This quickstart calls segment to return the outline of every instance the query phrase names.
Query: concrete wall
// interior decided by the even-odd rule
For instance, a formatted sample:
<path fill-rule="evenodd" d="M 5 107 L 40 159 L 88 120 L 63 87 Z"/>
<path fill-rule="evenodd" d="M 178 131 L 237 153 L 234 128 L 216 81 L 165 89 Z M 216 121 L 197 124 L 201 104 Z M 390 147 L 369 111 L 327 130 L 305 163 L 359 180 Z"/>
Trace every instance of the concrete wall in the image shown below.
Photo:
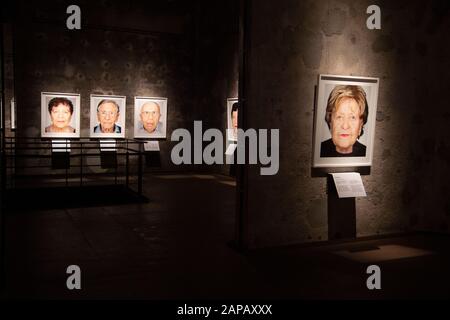
<path fill-rule="evenodd" d="M 155 96 L 168 98 L 168 114 L 167 139 L 160 140 L 162 170 L 178 170 L 182 168 L 173 166 L 170 161 L 170 151 L 174 144 L 170 140 L 171 132 L 177 128 L 190 128 L 195 117 L 193 82 L 194 52 L 192 14 L 192 7 L 180 1 L 170 2 L 137 2 L 129 3 L 116 1 L 108 2 L 85 2 L 80 4 L 82 15 L 82 30 L 74 31 L 66 29 L 66 3 L 62 2 L 54 3 L 49 1 L 32 6 L 16 5 L 15 47 L 17 114 L 18 136 L 27 137 L 40 137 L 40 95 L 41 91 L 80 93 L 81 97 L 81 136 L 89 136 L 89 94 L 102 94 L 123 95 L 127 97 L 126 130 L 126 138 L 133 138 L 133 120 L 134 96 Z"/>
<path fill-rule="evenodd" d="M 450 1 L 432 1 L 425 5 L 416 5 L 416 13 L 412 30 L 415 35 L 415 42 L 411 43 L 409 52 L 405 60 L 405 69 L 410 68 L 409 75 L 413 83 L 412 91 L 415 99 L 413 111 L 409 117 L 415 133 L 408 150 L 407 156 L 412 165 L 412 169 L 406 183 L 402 199 L 411 207 L 410 221 L 412 226 L 417 229 L 435 232 L 450 233 L 450 143 L 448 126 L 450 122 L 450 116 L 449 103 L 447 95 L 450 81 L 450 45 L 448 40 L 450 27 Z"/>
<path fill-rule="evenodd" d="M 219 128 L 225 134 L 227 123 L 227 99 L 238 97 L 238 82 L 239 78 L 238 61 L 239 51 L 238 47 L 239 25 L 239 0 L 214 1 L 202 0 L 197 2 L 196 9 L 196 57 L 195 78 L 196 104 L 201 108 L 203 123 L 205 128 Z M 230 173 L 229 165 L 224 164 L 211 167 L 214 172 L 226 174 Z M 224 140 L 224 149 L 229 141 Z"/>
<path fill-rule="evenodd" d="M 450 206 L 448 177 L 449 163 L 448 121 L 449 115 L 445 88 L 449 82 L 448 36 L 449 24 L 448 1 L 378 1 L 382 11 L 382 30 L 373 31 L 366 28 L 366 9 L 373 1 L 328 0 L 310 1 L 284 0 L 272 1 L 252 1 L 247 17 L 250 22 L 247 58 L 246 90 L 247 128 L 280 128 L 280 170 L 277 176 L 260 176 L 258 167 L 250 167 L 248 171 L 247 201 L 246 208 L 248 223 L 247 246 L 254 247 L 327 240 L 328 235 L 326 178 L 312 177 L 311 169 L 314 111 L 314 95 L 318 74 L 330 74 L 379 77 L 380 82 L 373 164 L 370 175 L 362 177 L 368 196 L 356 200 L 357 237 L 401 232 L 413 229 L 434 229 L 447 230 Z"/>
<path fill-rule="evenodd" d="M 168 116 L 167 139 L 160 140 L 162 168 L 156 170 L 170 171 L 189 170 L 227 173 L 227 166 L 173 166 L 170 160 L 170 152 L 175 144 L 170 141 L 171 132 L 178 128 L 185 128 L 193 132 L 193 120 L 202 120 L 204 130 L 211 127 L 226 129 L 226 98 L 237 96 L 237 54 L 238 18 L 237 1 L 217 1 L 213 3 L 201 0 L 197 1 L 157 1 L 124 3 L 119 1 L 97 2 L 83 2 L 79 4 L 82 12 L 82 30 L 72 32 L 66 28 L 66 8 L 69 3 L 63 1 L 55 3 L 50 1 L 31 6 L 16 4 L 16 27 L 14 31 L 16 73 L 15 78 L 18 109 L 18 137 L 40 137 L 40 95 L 41 91 L 81 93 L 81 136 L 89 136 L 89 97 L 90 93 L 122 95 L 127 96 L 126 137 L 133 138 L 133 112 L 134 96 L 155 96 L 168 97 Z"/>

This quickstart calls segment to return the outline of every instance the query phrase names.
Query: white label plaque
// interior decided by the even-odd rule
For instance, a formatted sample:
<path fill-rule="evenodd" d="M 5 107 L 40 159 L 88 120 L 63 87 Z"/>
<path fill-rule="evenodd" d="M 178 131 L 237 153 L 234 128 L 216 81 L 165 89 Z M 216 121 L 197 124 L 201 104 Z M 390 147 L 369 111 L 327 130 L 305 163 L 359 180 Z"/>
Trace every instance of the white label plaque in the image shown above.
<path fill-rule="evenodd" d="M 225 153 L 225 155 L 229 156 L 233 155 L 237 147 L 237 144 L 233 143 L 231 143 L 228 147 Z"/>
<path fill-rule="evenodd" d="M 116 146 L 116 140 L 114 139 L 112 140 L 100 140 L 100 150 L 103 151 L 117 151 Z"/>
<path fill-rule="evenodd" d="M 331 173 L 336 187 L 339 198 L 360 197 L 367 197 L 365 190 L 360 174 L 356 172 L 351 172 L 349 173 Z"/>
<path fill-rule="evenodd" d="M 71 152 L 70 145 L 70 140 L 52 140 L 52 152 Z"/>
<path fill-rule="evenodd" d="M 144 143 L 144 150 L 147 151 L 160 151 L 159 141 L 148 141 Z"/>

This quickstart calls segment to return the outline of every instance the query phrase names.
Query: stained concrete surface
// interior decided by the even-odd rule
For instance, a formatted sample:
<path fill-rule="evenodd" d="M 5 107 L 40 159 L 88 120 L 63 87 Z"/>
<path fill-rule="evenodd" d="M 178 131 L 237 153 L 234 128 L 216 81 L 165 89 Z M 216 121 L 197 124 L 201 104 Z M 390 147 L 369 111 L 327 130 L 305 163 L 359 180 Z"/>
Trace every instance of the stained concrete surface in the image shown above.
<path fill-rule="evenodd" d="M 40 92 L 70 92 L 80 94 L 80 134 L 87 137 L 90 133 L 90 94 L 98 94 L 126 96 L 125 136 L 131 139 L 134 135 L 134 96 L 163 97 L 168 98 L 167 117 L 167 139 L 159 139 L 161 149 L 159 163 L 164 170 L 176 171 L 181 169 L 170 161 L 170 152 L 175 144 L 170 138 L 173 131 L 179 127 L 193 132 L 193 120 L 203 120 L 203 128 L 226 128 L 226 98 L 237 96 L 238 69 L 238 1 L 223 0 L 219 1 L 139 1 L 127 2 L 111 0 L 112 1 L 78 3 L 82 8 L 82 29 L 75 31 L 67 29 L 65 22 L 67 4 L 63 2 L 41 1 L 36 5 L 17 0 L 10 15 L 16 20 L 6 30 L 6 68 L 7 102 L 14 95 L 17 102 L 17 137 L 39 137 L 41 116 L 40 105 Z M 229 166 L 216 167 L 223 173 L 229 172 Z M 30 164 L 27 158 L 23 163 Z"/>
<path fill-rule="evenodd" d="M 275 0 L 259 1 L 255 0 L 248 6 L 245 17 L 247 21 L 245 59 L 243 110 L 244 128 L 280 128 L 279 159 L 279 172 L 274 176 L 261 176 L 258 168 L 248 170 L 246 214 L 248 223 L 247 245 L 252 248 L 328 240 L 326 206 L 319 205 L 326 201 L 326 179 L 311 175 L 315 104 L 319 74 L 375 77 L 380 78 L 371 173 L 362 177 L 367 196 L 356 200 L 356 231 L 358 237 L 414 231 L 449 232 L 449 167 L 448 103 L 442 92 L 447 92 L 450 74 L 448 30 L 450 30 L 450 1 L 380 1 L 382 30 L 370 30 L 366 28 L 367 7 L 375 3 L 367 0 Z"/>
<path fill-rule="evenodd" d="M 144 191 L 149 203 L 129 204 L 112 206 L 43 210 L 8 213 L 6 217 L 6 238 L 7 286 L 4 295 L 9 299 L 186 299 L 238 299 L 242 298 L 309 299 L 351 298 L 355 299 L 406 298 L 450 298 L 450 285 L 450 238 L 445 236 L 422 234 L 345 242 L 277 247 L 238 253 L 228 243 L 234 236 L 235 187 L 231 178 L 219 175 L 188 174 L 184 175 L 147 175 L 144 180 Z M 433 254 L 402 259 L 377 260 L 382 272 L 382 291 L 369 291 L 366 287 L 367 265 L 338 255 L 339 251 L 360 252 L 387 245 L 394 245 L 429 251 Z M 66 287 L 66 268 L 73 264 L 81 267 L 82 290 L 69 291 Z"/>

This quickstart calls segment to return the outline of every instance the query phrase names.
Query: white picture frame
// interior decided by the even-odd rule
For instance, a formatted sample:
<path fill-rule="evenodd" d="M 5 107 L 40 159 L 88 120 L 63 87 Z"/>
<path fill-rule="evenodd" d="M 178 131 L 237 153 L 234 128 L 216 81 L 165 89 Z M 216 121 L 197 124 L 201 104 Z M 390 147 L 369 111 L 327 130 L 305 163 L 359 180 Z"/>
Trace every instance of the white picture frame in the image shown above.
<path fill-rule="evenodd" d="M 14 96 L 10 101 L 10 110 L 11 126 L 11 130 L 15 130 L 16 128 L 16 104 Z"/>
<path fill-rule="evenodd" d="M 134 138 L 161 139 L 167 138 L 167 122 L 168 98 L 162 97 L 150 97 L 136 96 L 134 99 Z M 159 117 L 158 114 L 158 108 L 159 110 Z M 154 120 L 156 116 L 157 120 Z"/>
<path fill-rule="evenodd" d="M 338 168 L 347 167 L 357 167 L 372 166 L 378 96 L 379 82 L 378 78 L 352 76 L 330 75 L 319 75 L 314 124 L 313 163 L 313 168 L 325 168 L 334 167 Z M 358 119 L 354 118 L 355 128 L 361 125 L 359 133 L 354 134 L 349 131 L 351 126 L 348 123 L 351 116 L 343 115 L 342 111 L 343 109 L 339 109 L 339 115 L 329 112 L 328 123 L 326 119 L 327 113 L 327 105 L 330 100 L 330 107 L 336 101 L 335 105 L 342 105 L 338 102 L 345 100 L 334 99 L 330 99 L 330 96 L 337 97 L 337 92 L 342 92 L 344 87 L 356 89 L 354 92 L 364 92 L 368 112 L 367 117 L 361 115 Z M 347 151 L 343 153 L 338 152 L 338 149 L 342 150 L 342 144 L 347 143 Z M 342 127 L 333 121 L 341 121 Z M 355 107 L 359 105 L 354 98 Z M 338 132 L 338 127 L 345 128 Z M 357 112 L 360 115 L 361 106 Z M 367 119 L 365 124 L 363 118 Z M 347 120 L 337 120 L 338 118 Z M 359 96 L 364 97 L 361 93 Z M 350 154 L 348 150 L 352 150 Z"/>
<path fill-rule="evenodd" d="M 238 102 L 238 98 L 228 98 L 227 101 L 227 131 L 226 129 L 227 135 L 226 134 L 227 138 L 228 141 L 237 142 L 237 135 L 234 134 L 233 125 L 233 121 L 231 111 L 234 104 Z"/>
<path fill-rule="evenodd" d="M 125 138 L 126 126 L 126 96 L 90 94 L 90 137 L 95 138 Z M 101 115 L 102 111 L 98 109 L 107 108 L 109 109 L 102 112 L 106 115 Z M 105 123 L 103 129 L 101 122 Z M 110 132 L 104 132 L 107 130 L 113 130 Z M 117 106 L 118 112 L 114 110 Z"/>
<path fill-rule="evenodd" d="M 71 93 L 41 92 L 41 137 L 44 138 L 50 137 L 65 138 L 76 138 L 80 137 L 80 94 Z M 69 110 L 73 110 L 69 120 L 67 118 Z M 51 113 L 49 109 L 53 110 Z"/>

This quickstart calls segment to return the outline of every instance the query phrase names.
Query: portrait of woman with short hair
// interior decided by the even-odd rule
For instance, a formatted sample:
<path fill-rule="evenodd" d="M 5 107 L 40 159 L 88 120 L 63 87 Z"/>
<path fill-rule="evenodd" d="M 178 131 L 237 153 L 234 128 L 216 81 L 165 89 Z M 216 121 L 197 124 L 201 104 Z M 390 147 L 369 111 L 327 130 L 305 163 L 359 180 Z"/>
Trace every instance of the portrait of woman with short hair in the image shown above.
<path fill-rule="evenodd" d="M 375 118 L 377 106 L 379 79 L 375 78 L 348 76 L 320 75 L 317 96 L 315 117 L 314 134 L 313 167 L 341 167 L 368 166 L 372 165 L 373 146 L 375 131 Z"/>
<path fill-rule="evenodd" d="M 364 157 L 366 154 L 366 146 L 357 140 L 364 134 L 364 125 L 366 124 L 368 116 L 368 106 L 365 92 L 362 87 L 353 85 L 339 85 L 334 88 L 329 97 L 327 105 L 325 119 L 331 134 L 331 138 L 321 143 L 321 148 L 320 157 Z"/>
<path fill-rule="evenodd" d="M 80 94 L 54 93 L 43 92 L 41 95 L 41 137 L 60 137 L 67 138 L 80 136 L 79 124 L 80 110 Z"/>

